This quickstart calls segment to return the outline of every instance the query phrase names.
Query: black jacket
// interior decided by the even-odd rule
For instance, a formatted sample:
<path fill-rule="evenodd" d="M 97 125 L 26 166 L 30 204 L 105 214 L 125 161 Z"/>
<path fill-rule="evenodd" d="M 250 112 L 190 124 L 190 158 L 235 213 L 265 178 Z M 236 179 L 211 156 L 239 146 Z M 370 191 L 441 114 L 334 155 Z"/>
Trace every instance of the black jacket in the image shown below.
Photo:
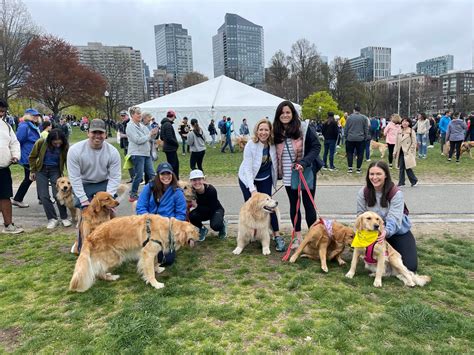
<path fill-rule="evenodd" d="M 179 146 L 173 126 L 173 121 L 172 121 L 166 117 L 162 119 L 161 124 L 161 131 L 160 135 L 161 139 L 163 142 L 163 151 L 166 152 L 172 152 L 177 151 Z"/>
<path fill-rule="evenodd" d="M 332 122 L 332 123 L 325 122 L 322 126 L 322 133 L 326 141 L 327 140 L 337 140 L 339 134 L 339 130 L 338 126 L 336 122 Z"/>
<path fill-rule="evenodd" d="M 305 139 L 304 154 L 303 158 L 298 162 L 305 168 L 311 166 L 315 174 L 321 169 L 324 164 L 320 157 L 321 145 L 318 138 L 314 124 L 310 123 L 307 130 Z"/>

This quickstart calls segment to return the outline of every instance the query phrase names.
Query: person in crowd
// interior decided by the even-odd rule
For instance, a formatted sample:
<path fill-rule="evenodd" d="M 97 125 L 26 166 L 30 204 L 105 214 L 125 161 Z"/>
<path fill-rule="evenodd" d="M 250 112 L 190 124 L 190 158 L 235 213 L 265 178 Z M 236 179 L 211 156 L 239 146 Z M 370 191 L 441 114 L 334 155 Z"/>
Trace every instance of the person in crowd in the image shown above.
<path fill-rule="evenodd" d="M 327 120 L 323 123 L 322 128 L 322 134 L 324 138 L 324 150 L 323 157 L 324 165 L 323 169 L 328 169 L 331 171 L 337 170 L 334 164 L 334 158 L 336 147 L 336 142 L 339 136 L 339 128 L 335 120 L 334 112 L 328 112 L 328 116 Z M 329 167 L 327 163 L 328 157 L 329 153 Z"/>
<path fill-rule="evenodd" d="M 68 122 L 67 122 L 65 117 L 62 116 L 59 121 L 58 129 L 59 127 L 63 132 L 67 140 L 69 141 L 69 139 L 71 132 L 71 127 Z"/>
<path fill-rule="evenodd" d="M 16 134 L 21 147 L 21 158 L 19 162 L 23 167 L 24 171 L 24 178 L 19 187 L 12 201 L 12 204 L 23 209 L 29 207 L 29 204 L 22 202 L 32 182 L 29 177 L 30 175 L 29 156 L 35 143 L 40 137 L 40 131 L 38 127 L 40 113 L 34 109 L 30 108 L 25 111 L 24 120 L 19 126 Z"/>
<path fill-rule="evenodd" d="M 47 138 L 49 133 L 52 129 L 53 128 L 51 122 L 49 121 L 44 121 L 41 128 L 42 128 L 42 130 L 40 134 L 40 138 L 45 139 Z"/>
<path fill-rule="evenodd" d="M 192 131 L 188 135 L 188 145 L 190 149 L 191 153 L 190 160 L 190 166 L 191 170 L 196 170 L 196 165 L 199 170 L 204 171 L 202 165 L 205 153 L 206 153 L 206 139 L 203 131 L 199 125 L 198 120 L 193 118 L 191 122 Z"/>
<path fill-rule="evenodd" d="M 471 112 L 471 113 L 468 118 L 467 132 L 466 135 L 466 141 L 474 141 L 474 112 Z"/>
<path fill-rule="evenodd" d="M 425 113 L 423 112 L 418 114 L 417 121 L 413 127 L 414 130 L 416 130 L 416 134 L 418 147 L 418 157 L 422 159 L 426 159 L 427 155 L 427 149 L 428 135 L 430 128 L 430 122 Z"/>
<path fill-rule="evenodd" d="M 0 208 L 3 218 L 4 226 L 1 233 L 8 234 L 18 234 L 23 232 L 24 230 L 15 225 L 14 225 L 12 217 L 12 205 L 11 198 L 13 195 L 13 183 L 11 175 L 10 165 L 18 163 L 21 156 L 20 144 L 12 127 L 6 122 L 8 105 L 3 99 L 0 99 L 0 174 Z"/>
<path fill-rule="evenodd" d="M 374 140 L 377 142 L 379 141 L 380 123 L 378 117 L 372 117 L 370 120 L 370 134 L 373 140 Z"/>
<path fill-rule="evenodd" d="M 122 120 L 120 124 L 119 123 L 118 128 L 120 139 L 120 148 L 123 149 L 125 157 L 128 153 L 128 147 L 129 143 L 126 131 L 127 126 L 130 121 L 130 119 L 127 111 L 120 111 L 120 116 Z M 134 174 L 133 168 L 132 167 L 129 171 L 130 180 L 126 183 L 131 183 L 133 182 Z"/>
<path fill-rule="evenodd" d="M 272 187 L 276 188 L 278 174 L 276 162 L 276 149 L 273 143 L 272 124 L 266 119 L 261 119 L 254 127 L 252 139 L 245 145 L 243 156 L 243 160 L 239 168 L 238 177 L 239 175 L 239 185 L 242 191 L 245 202 L 258 191 L 272 196 Z M 280 235 L 278 219 L 276 214 L 272 213 L 270 217 L 273 234 L 276 245 L 276 251 L 282 252 L 286 250 L 284 240 Z"/>
<path fill-rule="evenodd" d="M 338 126 L 340 130 L 340 140 L 339 138 L 337 144 L 336 148 L 340 148 L 341 145 L 345 144 L 345 140 L 344 136 L 346 121 L 347 123 L 348 114 L 346 111 L 341 118 L 338 120 Z"/>
<path fill-rule="evenodd" d="M 55 229 L 61 222 L 64 227 L 68 227 L 73 224 L 68 218 L 66 206 L 60 204 L 56 197 L 57 193 L 56 182 L 58 178 L 62 176 L 66 162 L 69 145 L 66 137 L 61 129 L 57 128 L 50 131 L 46 139 L 42 138 L 36 142 L 29 156 L 30 174 L 30 181 L 36 181 L 37 193 L 41 202 L 48 221 L 46 229 Z M 56 201 L 59 212 L 59 220 L 49 192 L 49 185 L 52 189 L 53 197 Z"/>
<path fill-rule="evenodd" d="M 142 115 L 142 122 L 145 127 L 151 132 L 154 128 L 156 130 L 152 132 L 157 132 L 157 133 L 151 136 L 149 141 L 150 145 L 150 155 L 152 159 L 153 162 L 158 160 L 158 154 L 157 150 L 156 141 L 158 139 L 159 135 L 159 128 L 154 119 L 150 113 L 144 112 Z M 152 179 L 146 174 L 145 177 L 145 183 Z"/>
<path fill-rule="evenodd" d="M 384 231 L 379 235 L 378 240 L 381 241 L 386 240 L 395 250 L 401 254 L 404 265 L 412 272 L 417 272 L 417 251 L 416 242 L 411 230 L 412 225 L 405 208 L 405 204 L 403 192 L 394 185 L 391 178 L 389 168 L 386 162 L 382 161 L 375 161 L 370 164 L 366 176 L 366 186 L 360 189 L 357 196 L 357 216 L 369 210 L 376 213 L 384 220 Z"/>
<path fill-rule="evenodd" d="M 239 129 L 239 134 L 242 136 L 246 137 L 250 134 L 249 129 L 246 118 L 243 118 L 241 125 Z"/>
<path fill-rule="evenodd" d="M 214 148 L 216 148 L 216 140 L 217 132 L 214 119 L 211 119 L 210 123 L 208 127 L 208 131 L 212 141 L 211 142 L 211 146 Z"/>
<path fill-rule="evenodd" d="M 192 187 L 196 194 L 196 199 L 193 203 L 193 208 L 189 214 L 189 219 L 191 223 L 199 229 L 199 241 L 204 241 L 208 233 L 208 229 L 203 225 L 202 221 L 210 221 L 210 228 L 218 232 L 218 237 L 224 240 L 227 236 L 227 222 L 224 218 L 225 211 L 218 198 L 216 189 L 211 184 L 205 183 L 205 176 L 201 170 L 196 169 L 191 171 L 189 177 Z"/>
<path fill-rule="evenodd" d="M 446 133 L 446 141 L 449 141 L 450 145 L 448 161 L 452 161 L 451 160 L 455 149 L 456 151 L 456 163 L 459 163 L 461 145 L 464 140 L 467 127 L 466 123 L 460 118 L 459 112 L 455 112 L 453 120 L 449 124 Z"/>
<path fill-rule="evenodd" d="M 174 121 L 176 118 L 176 113 L 172 110 L 168 110 L 166 117 L 162 119 L 161 124 L 161 128 L 160 137 L 163 142 L 163 151 L 166 155 L 167 161 L 173 167 L 173 171 L 179 181 L 179 162 L 177 152 L 179 146 L 173 126 Z"/>
<path fill-rule="evenodd" d="M 311 201 L 310 195 L 314 198 L 316 186 L 316 173 L 322 167 L 323 163 L 319 157 L 321 145 L 314 127 L 306 122 L 301 122 L 298 113 L 293 104 L 289 101 L 284 101 L 278 105 L 276 110 L 273 124 L 274 130 L 274 142 L 276 146 L 276 161 L 278 176 L 283 182 L 290 204 L 290 217 L 293 224 L 295 220 L 297 200 L 301 196 L 298 196 L 298 190 L 292 189 L 291 182 L 292 171 L 302 171 L 306 168 L 311 169 L 315 177 L 313 184 L 309 186 L 310 192 L 302 191 L 302 199 L 305 210 L 305 216 L 308 229 L 316 220 L 317 216 L 315 207 Z M 301 234 L 301 212 L 298 211 L 296 222 L 293 226 L 295 230 L 296 238 L 291 248 L 297 248 L 302 239 Z"/>
<path fill-rule="evenodd" d="M 428 147 L 426 148 L 432 148 L 434 147 L 434 143 L 436 140 L 436 138 L 437 126 L 435 118 L 432 116 L 429 117 L 430 124 L 430 128 L 428 133 L 429 143 Z"/>
<path fill-rule="evenodd" d="M 443 150 L 443 148 L 447 140 L 446 139 L 446 134 L 448 126 L 451 121 L 451 111 L 447 110 L 449 111 L 445 111 L 445 113 L 441 118 L 439 122 L 438 127 L 440 134 L 441 154 L 442 155 L 444 155 Z"/>
<path fill-rule="evenodd" d="M 221 149 L 224 144 L 225 144 L 226 140 L 226 134 L 227 128 L 226 130 L 227 117 L 224 115 L 222 119 L 223 120 L 220 120 L 218 124 L 218 128 L 220 132 L 221 136 L 220 142 L 221 144 Z"/>
<path fill-rule="evenodd" d="M 131 157 L 133 165 L 134 177 L 130 193 L 129 202 L 135 202 L 138 198 L 138 189 L 143 177 L 144 171 L 150 179 L 155 175 L 153 166 L 153 162 L 150 153 L 150 140 L 158 134 L 158 129 L 155 128 L 150 131 L 141 121 L 141 109 L 137 106 L 130 108 L 131 122 L 127 125 L 126 132 L 129 142 L 128 149 L 128 153 Z"/>
<path fill-rule="evenodd" d="M 368 129 L 368 118 L 360 113 L 360 105 L 355 105 L 353 112 L 348 118 L 345 127 L 346 152 L 348 165 L 348 173 L 353 173 L 353 162 L 354 152 L 357 156 L 357 168 L 356 173 L 360 174 L 363 160 L 364 150 L 365 143 L 369 134 Z"/>
<path fill-rule="evenodd" d="M 231 117 L 227 117 L 227 120 L 224 126 L 225 128 L 225 143 L 222 148 L 221 151 L 221 153 L 225 153 L 226 147 L 229 146 L 230 152 L 233 153 L 234 153 L 234 151 L 232 143 L 231 135 L 233 131 L 232 127 L 233 123 L 232 122 Z M 222 133 L 222 128 L 221 131 Z"/>
<path fill-rule="evenodd" d="M 399 179 L 398 186 L 405 186 L 405 170 L 412 187 L 414 187 L 418 184 L 418 180 L 414 173 L 413 169 L 416 165 L 416 148 L 417 144 L 415 132 L 412 127 L 412 121 L 408 118 L 403 118 L 401 124 L 401 129 L 397 135 L 394 151 L 395 164 L 399 167 Z"/>
<path fill-rule="evenodd" d="M 400 130 L 401 117 L 397 114 L 392 114 L 390 120 L 390 121 L 387 125 L 384 130 L 384 134 L 386 138 L 386 142 L 388 147 L 388 155 L 389 167 L 392 168 L 393 164 L 393 155 L 397 136 Z"/>
<path fill-rule="evenodd" d="M 366 161 L 369 162 L 371 161 L 370 156 L 371 156 L 370 145 L 372 138 L 373 138 L 371 128 L 371 121 L 367 116 L 367 121 L 368 127 L 366 141 L 365 139 L 364 152 Z"/>
<path fill-rule="evenodd" d="M 106 191 L 114 197 L 121 182 L 121 161 L 120 154 L 114 146 L 105 141 L 107 135 L 105 122 L 100 119 L 93 119 L 89 125 L 88 138 L 76 143 L 70 147 L 67 156 L 67 165 L 69 177 L 75 197 L 75 203 L 77 208 L 84 208 L 88 206 L 95 193 L 102 191 Z"/>
<path fill-rule="evenodd" d="M 182 155 L 186 155 L 186 149 L 189 153 L 190 152 L 190 148 L 187 142 L 188 135 L 190 131 L 190 127 L 188 123 L 188 118 L 184 116 L 181 123 L 178 127 L 178 132 L 181 138 L 182 142 Z"/>

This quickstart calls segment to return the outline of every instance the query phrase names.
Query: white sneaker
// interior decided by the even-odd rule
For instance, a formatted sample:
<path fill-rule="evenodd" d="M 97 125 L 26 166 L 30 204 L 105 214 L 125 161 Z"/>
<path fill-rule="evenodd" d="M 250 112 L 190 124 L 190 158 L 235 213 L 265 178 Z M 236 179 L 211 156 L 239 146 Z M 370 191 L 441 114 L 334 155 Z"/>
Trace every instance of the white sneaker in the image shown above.
<path fill-rule="evenodd" d="M 48 222 L 47 227 L 45 228 L 49 229 L 53 229 L 57 227 L 59 223 L 59 221 L 55 219 L 50 219 Z"/>
<path fill-rule="evenodd" d="M 14 200 L 11 200 L 12 205 L 16 206 L 20 208 L 28 208 L 29 206 L 29 204 L 22 202 Z"/>
<path fill-rule="evenodd" d="M 18 227 L 13 224 L 11 224 L 3 228 L 2 233 L 7 234 L 18 234 L 24 232 L 24 229 Z"/>
<path fill-rule="evenodd" d="M 61 221 L 63 226 L 65 227 L 69 227 L 73 224 L 72 223 L 71 221 L 67 219 L 64 219 Z"/>

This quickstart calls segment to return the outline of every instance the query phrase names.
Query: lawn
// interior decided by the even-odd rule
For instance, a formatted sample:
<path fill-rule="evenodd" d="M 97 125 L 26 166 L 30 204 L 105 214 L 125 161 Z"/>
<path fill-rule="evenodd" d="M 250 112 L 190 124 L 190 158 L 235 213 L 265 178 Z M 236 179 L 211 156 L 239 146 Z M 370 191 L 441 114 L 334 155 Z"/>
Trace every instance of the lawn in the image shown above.
<path fill-rule="evenodd" d="M 384 279 L 383 289 L 376 289 L 360 264 L 355 279 L 343 278 L 348 266 L 342 268 L 330 262 L 328 275 L 322 273 L 318 263 L 303 259 L 294 264 L 280 262 L 281 254 L 264 257 L 256 244 L 251 245 L 239 256 L 232 256 L 235 238 L 220 241 L 212 236 L 193 250 L 180 250 L 177 262 L 158 278 L 167 285 L 160 291 L 144 284 L 137 274 L 135 264 L 129 261 L 116 271 L 122 277 L 116 282 L 99 281 L 84 295 L 66 291 L 77 258 L 68 252 L 74 236 L 41 229 L 21 236 L 1 236 L 0 245 L 0 350 L 21 353 L 202 353 L 281 352 L 304 353 L 470 353 L 474 345 L 473 311 L 474 307 L 474 244 L 467 234 L 461 237 L 440 232 L 418 235 L 420 272 L 432 276 L 433 281 L 424 288 L 405 288 L 396 278 Z"/>

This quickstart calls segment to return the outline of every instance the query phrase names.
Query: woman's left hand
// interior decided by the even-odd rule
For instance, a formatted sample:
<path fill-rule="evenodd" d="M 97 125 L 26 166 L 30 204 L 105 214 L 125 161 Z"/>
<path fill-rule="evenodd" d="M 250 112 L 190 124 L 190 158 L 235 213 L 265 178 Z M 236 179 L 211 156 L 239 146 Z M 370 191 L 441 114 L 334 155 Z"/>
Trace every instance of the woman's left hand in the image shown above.
<path fill-rule="evenodd" d="M 301 170 L 304 170 L 303 166 L 301 164 L 297 163 L 295 163 L 294 166 L 294 170 L 299 170 L 297 171 Z"/>
<path fill-rule="evenodd" d="M 377 240 L 378 243 L 383 243 L 386 238 L 386 231 L 384 230 L 380 233 L 379 234 Z"/>

